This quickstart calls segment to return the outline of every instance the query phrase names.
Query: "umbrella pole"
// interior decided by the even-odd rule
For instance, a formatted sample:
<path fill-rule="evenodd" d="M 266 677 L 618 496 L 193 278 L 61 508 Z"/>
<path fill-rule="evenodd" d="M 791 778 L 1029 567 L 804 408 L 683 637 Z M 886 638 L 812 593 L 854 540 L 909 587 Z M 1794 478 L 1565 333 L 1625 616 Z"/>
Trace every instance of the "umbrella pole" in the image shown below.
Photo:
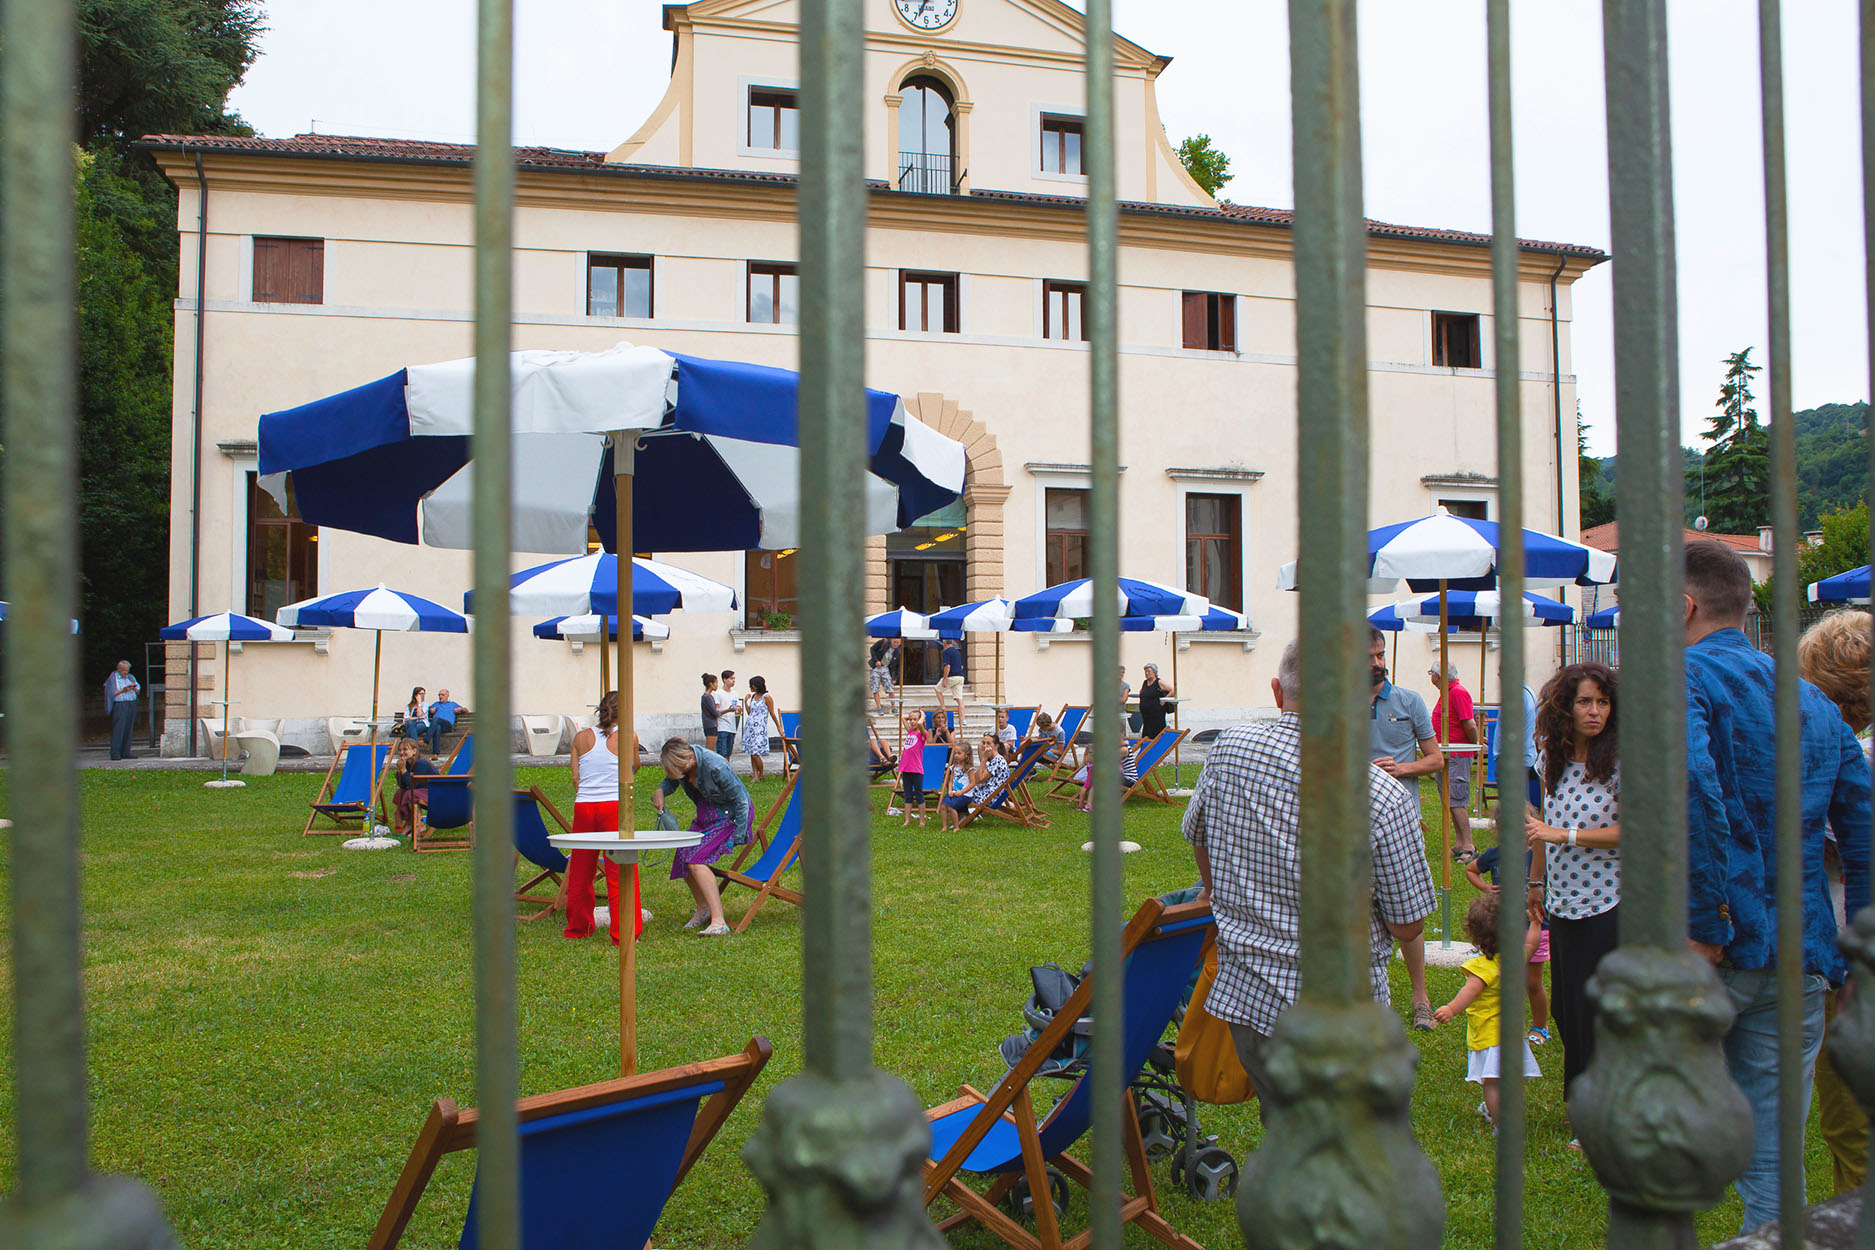
<path fill-rule="evenodd" d="M 373 771 L 371 807 L 375 809 L 381 807 L 381 775 L 377 774 L 376 737 L 377 733 L 376 724 L 378 717 L 381 662 L 382 630 L 376 630 L 374 634 L 374 653 L 372 705 L 369 727 L 369 749 L 368 760 Z M 414 833 L 412 841 L 414 848 Z"/>
<path fill-rule="evenodd" d="M 229 692 L 229 658 L 231 650 L 231 641 L 225 639 L 223 645 L 224 658 L 222 690 L 224 711 L 224 747 L 221 780 L 225 783 L 227 779 L 228 764 L 230 756 L 232 725 L 232 701 L 227 698 Z"/>
<path fill-rule="evenodd" d="M 1172 707 L 1173 725 L 1175 730 L 1181 729 L 1179 696 L 1177 694 L 1178 687 L 1177 664 L 1178 646 L 1176 632 L 1168 635 L 1172 646 L 1171 661 L 1174 694 Z M 1174 750 L 1175 765 L 1174 772 L 1174 789 L 1182 789 L 1182 781 L 1180 755 L 1180 740 L 1175 741 Z"/>
<path fill-rule="evenodd" d="M 1450 702 L 1449 697 L 1449 612 L 1446 580 L 1440 579 L 1440 680 L 1448 683 L 1446 697 L 1442 698 L 1440 722 L 1436 728 L 1442 756 L 1438 778 L 1439 792 L 1437 799 L 1439 809 L 1441 848 L 1442 947 L 1450 947 L 1452 934 L 1450 829 L 1447 802 L 1449 791 L 1449 760 L 1444 757 L 1449 745 Z"/>
<path fill-rule="evenodd" d="M 1483 815 L 1482 795 L 1484 772 L 1484 736 L 1482 728 L 1483 705 L 1487 702 L 1487 680 L 1486 669 L 1488 654 L 1488 631 L 1490 622 L 1486 620 L 1480 638 L 1480 677 L 1478 694 L 1474 702 L 1474 721 L 1478 723 L 1477 749 L 1473 756 L 1471 789 L 1469 803 L 1470 810 L 1477 815 Z M 1503 615 L 1500 600 L 1499 618 L 1501 631 Z M 1502 838 L 1500 833 L 1499 841 L 1501 846 Z"/>
<path fill-rule="evenodd" d="M 631 593 L 635 579 L 632 561 L 635 548 L 633 531 L 634 435 L 629 433 L 613 435 L 615 475 L 615 538 L 620 626 L 617 642 L 620 754 L 630 765 L 621 768 L 618 809 L 620 838 L 630 838 L 635 830 L 634 798 L 637 752 L 634 726 L 631 636 L 627 618 L 634 604 Z M 637 909 L 632 905 L 637 893 L 638 867 L 633 855 L 628 880 L 624 865 L 620 865 L 619 931 L 619 1033 L 621 1077 L 634 1075 L 636 1068 L 635 976 Z"/>
<path fill-rule="evenodd" d="M 607 644 L 613 640 L 606 636 L 603 613 L 601 615 L 601 636 L 599 642 L 600 689 L 599 693 L 601 701 L 610 685 L 610 654 Z"/>

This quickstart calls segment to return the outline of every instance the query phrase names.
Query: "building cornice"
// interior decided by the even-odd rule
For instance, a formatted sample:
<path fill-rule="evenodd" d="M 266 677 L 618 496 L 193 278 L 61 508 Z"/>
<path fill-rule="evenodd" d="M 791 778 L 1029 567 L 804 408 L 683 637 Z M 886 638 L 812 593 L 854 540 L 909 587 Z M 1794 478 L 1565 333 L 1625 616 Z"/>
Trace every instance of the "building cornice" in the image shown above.
<path fill-rule="evenodd" d="M 1170 467 L 1165 470 L 1166 476 L 1180 480 L 1256 482 L 1265 476 L 1265 472 L 1241 466 L 1213 466 L 1209 467 Z"/>
<path fill-rule="evenodd" d="M 1458 473 L 1424 475 L 1420 479 L 1423 486 L 1435 488 L 1443 487 L 1458 488 L 1495 489 L 1499 487 L 1499 481 L 1496 477 L 1472 472 L 1456 472 Z"/>

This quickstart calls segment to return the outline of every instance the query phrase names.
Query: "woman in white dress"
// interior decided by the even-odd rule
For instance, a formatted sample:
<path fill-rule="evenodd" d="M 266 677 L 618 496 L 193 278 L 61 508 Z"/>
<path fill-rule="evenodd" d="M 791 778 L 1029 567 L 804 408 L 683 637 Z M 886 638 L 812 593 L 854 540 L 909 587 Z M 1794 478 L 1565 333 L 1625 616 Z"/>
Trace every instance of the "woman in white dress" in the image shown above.
<path fill-rule="evenodd" d="M 779 724 L 779 719 L 772 696 L 768 692 L 764 677 L 757 675 L 750 679 L 740 746 L 751 758 L 752 773 L 755 780 L 763 780 L 765 769 L 765 758 L 770 748 L 771 726 Z"/>

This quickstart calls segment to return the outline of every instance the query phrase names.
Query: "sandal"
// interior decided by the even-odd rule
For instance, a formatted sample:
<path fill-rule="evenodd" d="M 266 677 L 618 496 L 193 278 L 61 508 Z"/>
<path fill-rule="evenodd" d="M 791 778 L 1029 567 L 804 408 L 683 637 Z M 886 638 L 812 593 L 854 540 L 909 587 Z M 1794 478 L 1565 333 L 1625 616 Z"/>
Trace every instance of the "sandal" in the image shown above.
<path fill-rule="evenodd" d="M 1412 1023 L 1413 1028 L 1423 1031 L 1431 1031 L 1436 1027 L 1437 1021 L 1433 1010 L 1429 1004 L 1417 1004 L 1413 1008 Z"/>
<path fill-rule="evenodd" d="M 1529 1031 L 1526 1038 L 1527 1043 L 1534 1046 L 1545 1044 L 1550 1038 L 1550 1033 L 1546 1027 L 1532 1027 Z"/>
<path fill-rule="evenodd" d="M 1459 848 L 1453 848 L 1451 856 L 1455 864 L 1462 866 L 1469 864 L 1477 858 L 1477 852 L 1471 849 Z"/>
<path fill-rule="evenodd" d="M 725 923 L 709 925 L 698 930 L 699 936 L 709 937 L 726 936 L 731 933 L 731 928 Z"/>
<path fill-rule="evenodd" d="M 684 930 L 694 930 L 702 927 L 708 923 L 708 909 L 699 909 L 682 926 Z"/>

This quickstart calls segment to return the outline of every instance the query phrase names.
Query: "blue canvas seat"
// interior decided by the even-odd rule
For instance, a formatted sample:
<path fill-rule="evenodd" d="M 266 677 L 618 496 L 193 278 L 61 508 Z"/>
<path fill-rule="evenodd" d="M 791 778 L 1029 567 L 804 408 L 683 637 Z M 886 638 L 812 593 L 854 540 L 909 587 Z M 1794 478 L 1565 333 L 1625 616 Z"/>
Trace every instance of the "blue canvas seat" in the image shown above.
<path fill-rule="evenodd" d="M 521 1245 L 526 1250 L 644 1250 L 669 1198 L 769 1060 L 772 1046 L 759 1035 L 740 1054 L 519 1100 Z M 388 1250 L 398 1244 L 442 1155 L 477 1146 L 478 1112 L 458 1110 L 451 1099 L 436 1100 L 368 1243 L 370 1250 Z M 479 1181 L 471 1191 L 459 1245 L 465 1250 L 476 1248 Z M 591 1198 L 603 1195 L 603 1217 L 596 1219 Z"/>
<path fill-rule="evenodd" d="M 986 812 L 1035 828 L 1048 828 L 1052 822 L 1028 797 L 1026 783 L 1038 766 L 1047 748 L 1047 742 L 1033 742 L 1024 747 L 1011 767 L 1008 778 L 984 802 L 973 804 L 959 816 L 958 828 L 966 827 Z"/>
<path fill-rule="evenodd" d="M 1485 767 L 1479 793 L 1483 802 L 1487 806 L 1497 799 L 1499 791 L 1498 762 L 1498 745 L 1501 708 L 1488 707 L 1484 709 L 1485 730 L 1484 737 Z"/>
<path fill-rule="evenodd" d="M 927 1207 L 941 1195 L 955 1201 L 962 1210 L 939 1226 L 944 1230 L 975 1219 L 1013 1245 L 1061 1250 L 1063 1240 L 1045 1172 L 1051 1165 L 1076 1184 L 1090 1184 L 1089 1168 L 1066 1153 L 1092 1126 L 1092 1076 L 1082 1076 L 1037 1124 L 1029 1084 L 1091 1005 L 1094 978 L 1085 978 L 989 1095 L 964 1087 L 961 1097 L 926 1112 L 932 1134 L 931 1155 L 925 1166 L 924 1200 Z M 1205 939 L 1216 928 L 1208 903 L 1168 906 L 1154 898 L 1141 906 L 1124 931 L 1122 945 L 1125 1016 L 1123 1031 L 1123 1081 L 1132 1082 L 1175 1016 L 1200 959 Z M 1176 1232 L 1158 1212 L 1133 1102 L 1126 1098 L 1124 1145 L 1135 1194 L 1125 1207 L 1127 1221 L 1167 1245 L 1184 1250 L 1201 1250 L 1198 1243 Z M 1019 1179 L 1026 1179 L 1034 1201 L 1036 1232 L 1031 1234 L 997 1206 Z M 995 1178 L 983 1194 L 963 1182 L 961 1173 Z"/>
<path fill-rule="evenodd" d="M 1135 763 L 1137 771 L 1136 778 L 1122 793 L 1122 802 L 1139 794 L 1166 804 L 1173 800 L 1155 771 L 1186 735 L 1186 731 L 1168 728 L 1142 747 Z"/>
<path fill-rule="evenodd" d="M 778 727 L 782 746 L 781 750 L 784 776 L 799 768 L 800 727 L 802 713 L 798 711 L 778 711 L 779 723 Z"/>
<path fill-rule="evenodd" d="M 1019 737 L 1026 737 L 1036 715 L 1040 709 L 1034 705 L 1027 707 L 1007 707 L 1003 709 L 1006 713 L 1008 722 L 1015 730 Z"/>
<path fill-rule="evenodd" d="M 559 832 L 571 832 L 570 825 L 539 787 L 514 790 L 513 835 L 517 867 L 524 861 L 539 871 L 515 889 L 516 904 L 534 908 L 531 913 L 518 915 L 517 920 L 533 921 L 563 906 L 563 876 L 569 863 L 567 855 L 552 844 L 546 818 L 550 815 Z M 543 895 L 532 892 L 544 883 L 551 883 L 552 893 Z"/>
<path fill-rule="evenodd" d="M 421 807 L 413 830 L 412 850 L 422 852 L 468 849 L 473 844 L 473 771 L 475 737 L 472 733 L 464 736 L 446 762 L 442 774 L 425 779 L 428 801 Z"/>
<path fill-rule="evenodd" d="M 382 781 L 390 756 L 390 743 L 358 744 L 346 746 L 336 755 L 323 781 L 317 798 L 311 803 L 308 821 L 303 834 L 333 834 L 359 829 L 375 810 L 380 823 L 389 823 L 382 796 Z M 335 828 L 314 830 L 314 823 L 321 818 L 331 821 Z"/>
<path fill-rule="evenodd" d="M 1049 772 L 1043 780 L 1050 784 L 1049 797 L 1058 796 L 1066 787 L 1079 785 L 1073 779 L 1081 765 L 1081 750 L 1077 739 L 1090 711 L 1089 707 L 1082 705 L 1064 705 L 1055 723 L 1060 735 L 1060 749 L 1048 762 Z"/>
<path fill-rule="evenodd" d="M 798 771 L 786 784 L 781 796 L 766 818 L 759 838 L 750 842 L 730 865 L 711 864 L 710 868 L 722 884 L 738 884 L 756 890 L 756 897 L 734 925 L 735 933 L 743 932 L 765 901 L 772 896 L 800 907 L 804 899 L 799 891 L 782 885 L 781 879 L 797 860 L 801 843 L 801 791 Z M 762 853 L 745 870 L 742 865 L 759 846 Z"/>
<path fill-rule="evenodd" d="M 950 745 L 939 743 L 928 743 L 922 750 L 923 772 L 922 777 L 926 805 L 935 806 L 947 791 L 949 767 L 952 749 Z M 902 806 L 904 796 L 900 774 L 895 771 L 892 776 L 892 793 L 888 799 L 888 806 Z"/>

